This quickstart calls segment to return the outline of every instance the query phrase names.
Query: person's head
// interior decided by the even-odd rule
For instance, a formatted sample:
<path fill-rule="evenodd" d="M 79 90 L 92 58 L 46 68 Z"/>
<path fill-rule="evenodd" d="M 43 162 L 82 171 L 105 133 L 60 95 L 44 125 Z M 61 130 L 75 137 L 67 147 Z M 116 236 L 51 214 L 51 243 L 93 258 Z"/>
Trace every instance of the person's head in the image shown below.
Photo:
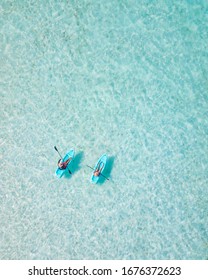
<path fill-rule="evenodd" d="M 59 167 L 62 167 L 63 165 L 62 161 L 60 160 L 62 159 L 59 159 L 58 164 Z"/>
<path fill-rule="evenodd" d="M 98 177 L 100 174 L 100 173 L 97 169 L 94 173 L 94 176 Z"/>

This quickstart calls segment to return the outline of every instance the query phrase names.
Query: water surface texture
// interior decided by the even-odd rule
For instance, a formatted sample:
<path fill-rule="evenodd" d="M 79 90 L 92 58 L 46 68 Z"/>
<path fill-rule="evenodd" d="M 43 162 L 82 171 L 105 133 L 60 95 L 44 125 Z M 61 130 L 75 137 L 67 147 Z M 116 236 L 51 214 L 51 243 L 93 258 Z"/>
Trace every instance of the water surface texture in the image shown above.
<path fill-rule="evenodd" d="M 0 180 L 0 259 L 208 259 L 208 139 L 207 98 L 208 54 L 208 1 L 191 0 L 177 1 L 96 0 L 46 1 L 3 0 L 0 4 L 0 92 L 1 101 L 0 122 L 1 175 Z M 72 169 L 73 175 L 58 180 L 54 175 L 59 156 L 54 149 L 55 144 L 63 156 L 72 146 L 76 151 L 75 163 Z M 105 173 L 111 181 L 102 179 L 99 185 L 90 184 L 91 170 L 86 165 L 93 166 L 104 152 L 110 157 Z"/>

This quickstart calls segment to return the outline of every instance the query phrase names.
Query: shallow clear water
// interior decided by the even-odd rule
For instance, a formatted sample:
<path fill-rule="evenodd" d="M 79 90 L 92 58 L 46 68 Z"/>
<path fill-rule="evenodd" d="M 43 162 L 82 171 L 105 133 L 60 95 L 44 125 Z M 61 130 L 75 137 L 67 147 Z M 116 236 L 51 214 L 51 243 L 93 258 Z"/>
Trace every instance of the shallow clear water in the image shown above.
<path fill-rule="evenodd" d="M 0 129 L 1 168 L 0 205 L 0 259 L 208 259 L 208 194 L 207 181 L 208 155 L 207 122 L 208 26 L 208 5 L 207 1 L 75 1 L 21 1 L 2 1 L 0 5 L 0 92 L 1 96 Z M 72 167 L 73 175 L 60 179 L 55 178 L 54 174 L 59 156 L 53 148 L 55 144 L 63 156 L 72 146 L 76 151 L 75 163 Z M 96 186 L 90 183 L 91 170 L 85 165 L 93 165 L 104 152 L 110 157 L 104 174 L 110 177 L 110 181 L 103 180 Z"/>

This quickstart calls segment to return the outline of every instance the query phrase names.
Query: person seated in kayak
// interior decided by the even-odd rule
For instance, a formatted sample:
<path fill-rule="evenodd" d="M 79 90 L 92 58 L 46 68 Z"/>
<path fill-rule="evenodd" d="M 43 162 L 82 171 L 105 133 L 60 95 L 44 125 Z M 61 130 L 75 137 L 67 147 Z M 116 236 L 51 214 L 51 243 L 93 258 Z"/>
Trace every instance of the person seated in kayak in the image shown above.
<path fill-rule="evenodd" d="M 73 158 L 69 158 L 69 159 L 63 162 L 61 159 L 59 159 L 58 164 L 59 169 L 64 170 L 62 169 L 66 169 L 68 164 L 71 160 Z"/>
<path fill-rule="evenodd" d="M 104 166 L 104 165 L 103 163 L 101 167 L 101 163 L 99 163 L 96 169 L 93 173 L 93 174 L 95 177 L 99 177 L 101 173 Z"/>

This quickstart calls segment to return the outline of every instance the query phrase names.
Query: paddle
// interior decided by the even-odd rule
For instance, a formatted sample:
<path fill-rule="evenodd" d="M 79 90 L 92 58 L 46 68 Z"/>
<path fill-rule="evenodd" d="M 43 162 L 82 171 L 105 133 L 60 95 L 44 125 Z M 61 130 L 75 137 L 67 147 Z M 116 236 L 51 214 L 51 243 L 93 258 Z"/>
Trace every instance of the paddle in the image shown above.
<path fill-rule="evenodd" d="M 99 174 L 105 178 L 105 179 L 110 180 L 110 179 L 105 176 L 101 173 Z M 95 169 L 90 166 L 88 164 L 87 167 L 91 168 L 93 170 Z"/>
<path fill-rule="evenodd" d="M 62 160 L 63 160 L 63 159 L 56 146 L 54 146 L 54 148 L 58 153 Z M 67 165 L 67 168 L 70 174 L 72 174 L 68 167 Z"/>

